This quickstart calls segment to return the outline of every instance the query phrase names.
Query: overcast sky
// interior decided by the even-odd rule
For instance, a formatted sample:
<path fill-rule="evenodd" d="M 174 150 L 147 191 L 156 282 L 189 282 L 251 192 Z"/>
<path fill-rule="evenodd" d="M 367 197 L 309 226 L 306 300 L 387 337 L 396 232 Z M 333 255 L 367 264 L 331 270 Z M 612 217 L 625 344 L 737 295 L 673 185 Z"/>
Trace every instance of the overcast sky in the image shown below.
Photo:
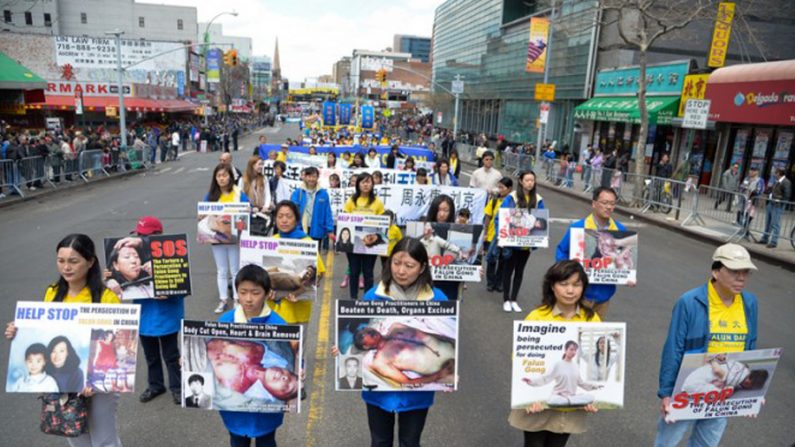
<path fill-rule="evenodd" d="M 202 0 L 143 0 L 147 3 L 160 3 L 198 7 L 198 22 L 206 22 L 220 12 L 234 10 L 240 14 L 236 17 L 225 15 L 213 22 L 223 24 L 223 34 L 252 38 L 253 54 L 273 56 L 275 39 L 278 35 L 282 75 L 293 81 L 301 81 L 308 77 L 315 77 L 325 74 L 331 74 L 332 64 L 344 56 L 350 56 L 353 49 L 381 50 L 392 45 L 394 33 L 431 37 L 435 9 L 444 0 Z"/>

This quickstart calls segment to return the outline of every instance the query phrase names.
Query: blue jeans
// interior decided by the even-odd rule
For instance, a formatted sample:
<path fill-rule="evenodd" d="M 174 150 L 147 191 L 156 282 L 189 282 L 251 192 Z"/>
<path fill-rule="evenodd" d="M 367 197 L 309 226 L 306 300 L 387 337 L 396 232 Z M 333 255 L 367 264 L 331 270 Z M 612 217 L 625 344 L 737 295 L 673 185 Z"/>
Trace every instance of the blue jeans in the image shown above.
<path fill-rule="evenodd" d="M 276 447 L 275 436 L 276 431 L 274 430 L 273 432 L 256 438 L 251 438 L 234 434 L 230 432 L 230 447 L 251 447 L 251 440 L 255 440 L 255 447 Z"/>
<path fill-rule="evenodd" d="M 780 231 L 780 223 L 783 209 L 781 203 L 771 203 L 766 206 L 766 218 L 765 231 L 761 241 L 759 242 L 766 242 L 776 247 Z"/>
<path fill-rule="evenodd" d="M 718 447 L 728 422 L 727 418 L 719 418 L 681 421 L 668 424 L 660 417 L 657 424 L 657 432 L 654 447 L 676 447 L 692 426 L 692 432 L 686 445 L 688 447 Z"/>

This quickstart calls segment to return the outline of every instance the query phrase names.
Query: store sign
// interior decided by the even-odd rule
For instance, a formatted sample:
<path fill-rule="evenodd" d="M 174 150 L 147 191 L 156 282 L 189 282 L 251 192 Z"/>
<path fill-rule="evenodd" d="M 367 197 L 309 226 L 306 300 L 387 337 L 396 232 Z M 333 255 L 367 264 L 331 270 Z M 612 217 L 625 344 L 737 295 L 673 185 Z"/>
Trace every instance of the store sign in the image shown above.
<path fill-rule="evenodd" d="M 556 91 L 555 84 L 550 84 L 536 83 L 535 85 L 534 100 L 539 101 L 553 102 L 555 99 L 555 93 Z"/>
<path fill-rule="evenodd" d="M 44 94 L 54 96 L 73 96 L 82 94 L 83 97 L 118 97 L 118 86 L 116 83 L 104 82 L 86 82 L 64 81 L 47 81 L 47 88 Z M 124 83 L 123 88 L 124 96 L 129 97 L 133 96 L 133 90 L 132 86 Z"/>
<path fill-rule="evenodd" d="M 393 72 L 393 60 L 384 57 L 380 58 L 374 57 L 362 57 L 360 64 L 360 70 L 365 71 L 377 71 L 383 69 L 389 72 Z"/>
<path fill-rule="evenodd" d="M 711 101 L 702 99 L 688 99 L 686 105 L 682 125 L 683 128 L 701 129 L 706 129 Z"/>
<path fill-rule="evenodd" d="M 68 36 L 54 36 L 56 64 L 60 66 L 67 65 L 77 68 L 86 68 L 115 69 L 117 65 L 117 52 L 115 38 Z M 135 39 L 121 39 L 121 66 L 136 64 L 133 69 L 150 71 L 165 70 L 185 71 L 186 62 L 186 51 L 181 43 L 150 41 Z"/>
<path fill-rule="evenodd" d="M 726 55 L 728 51 L 732 22 L 734 17 L 735 9 L 735 4 L 731 2 L 721 2 L 718 7 L 717 15 L 713 32 L 713 36 L 708 57 L 708 67 L 718 68 L 724 66 Z"/>
<path fill-rule="evenodd" d="M 118 108 L 115 106 L 106 106 L 105 109 L 105 113 L 107 117 L 116 117 Z"/>
<path fill-rule="evenodd" d="M 453 80 L 451 83 L 451 92 L 454 94 L 463 94 L 464 92 L 464 81 L 460 80 Z"/>
<path fill-rule="evenodd" d="M 539 106 L 539 122 L 543 124 L 547 124 L 548 122 L 549 113 L 550 109 L 550 105 L 546 103 L 541 103 Z"/>
<path fill-rule="evenodd" d="M 680 104 L 678 114 L 679 118 L 683 116 L 686 102 L 690 99 L 704 99 L 707 83 L 709 76 L 708 74 L 692 74 L 686 76 L 685 79 L 680 100 Z"/>
<path fill-rule="evenodd" d="M 645 79 L 647 95 L 680 95 L 682 91 L 685 77 L 689 71 L 690 61 L 682 61 L 669 64 L 647 66 Z M 598 71 L 594 91 L 594 96 L 633 96 L 637 94 L 640 83 L 639 66 Z"/>
<path fill-rule="evenodd" d="M 709 118 L 714 121 L 725 122 L 789 126 L 795 125 L 795 77 L 791 80 L 768 81 L 737 83 L 708 84 L 705 98 L 712 101 Z"/>

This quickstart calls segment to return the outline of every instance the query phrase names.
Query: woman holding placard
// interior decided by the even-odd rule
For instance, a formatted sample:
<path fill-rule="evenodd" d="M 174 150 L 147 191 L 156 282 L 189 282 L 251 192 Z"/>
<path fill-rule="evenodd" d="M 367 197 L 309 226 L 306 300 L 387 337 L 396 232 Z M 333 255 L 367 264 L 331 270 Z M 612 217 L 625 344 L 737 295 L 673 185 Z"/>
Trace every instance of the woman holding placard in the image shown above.
<path fill-rule="evenodd" d="M 91 303 L 112 304 L 120 304 L 118 296 L 104 286 L 101 270 L 93 242 L 88 236 L 81 234 L 71 234 L 60 241 L 56 249 L 56 262 L 59 275 L 58 281 L 46 290 L 44 302 L 61 302 L 75 305 Z M 88 399 L 88 430 L 78 437 L 67 439 L 71 447 L 113 447 L 122 445 L 118 435 L 116 417 L 119 397 L 118 393 L 96 393 L 91 386 L 85 386 L 77 398 L 70 394 L 70 399 Z M 60 357 L 55 353 L 63 343 L 55 343 L 49 361 L 56 367 L 66 363 L 68 356 Z M 16 336 L 17 328 L 12 321 L 7 326 L 5 334 L 9 340 Z M 51 369 L 50 371 L 57 377 L 57 373 Z"/>
<path fill-rule="evenodd" d="M 239 245 L 235 244 L 212 244 L 212 250 L 217 270 L 217 284 L 220 301 L 214 312 L 218 314 L 224 312 L 229 298 L 228 285 L 228 279 L 231 272 L 232 279 L 236 276 L 239 266 Z M 207 202 L 231 203 L 250 202 L 247 196 L 233 181 L 233 171 L 229 165 L 219 164 L 214 170 L 209 191 L 203 200 Z M 232 294 L 236 303 L 239 298 L 235 290 Z"/>
<path fill-rule="evenodd" d="M 455 205 L 453 199 L 446 195 L 438 195 L 431 203 L 425 222 L 438 223 L 455 223 Z M 461 281 L 435 281 L 434 283 L 445 295 L 449 300 L 457 300 Z M 447 243 L 442 247 L 437 247 L 435 242 L 438 238 L 431 238 L 424 235 L 420 240 L 428 251 L 430 256 L 440 255 L 441 248 L 446 250 L 453 251 L 458 248 Z M 460 248 L 456 254 L 460 255 Z"/>
<path fill-rule="evenodd" d="M 384 203 L 375 195 L 373 177 L 367 173 L 362 173 L 357 176 L 357 181 L 355 185 L 355 191 L 352 197 L 348 199 L 343 208 L 343 212 L 350 214 L 379 215 L 384 214 Z M 350 268 L 350 298 L 355 300 L 358 296 L 359 285 L 357 279 L 361 273 L 364 277 L 364 289 L 368 290 L 373 286 L 374 280 L 374 267 L 377 255 L 371 255 L 351 253 L 346 253 Z"/>
<path fill-rule="evenodd" d="M 504 301 L 503 308 L 504 312 L 522 312 L 517 302 L 518 293 L 522 283 L 524 270 L 531 253 L 530 248 L 510 248 L 502 247 L 502 259 L 504 263 L 503 272 L 503 297 Z M 531 211 L 535 209 L 544 209 L 544 200 L 536 191 L 536 174 L 532 171 L 520 172 L 517 181 L 516 190 L 506 197 L 502 202 L 501 209 L 522 208 Z M 495 223 L 495 233 L 499 239 L 499 216 Z"/>
<path fill-rule="evenodd" d="M 583 305 L 584 291 L 588 284 L 588 277 L 579 262 L 570 260 L 556 263 L 545 274 L 542 287 L 542 303 L 526 317 L 526 321 L 571 322 L 600 322 L 599 317 L 588 307 Z M 585 405 L 582 410 L 560 409 L 543 409 L 542 403 L 536 403 L 525 409 L 512 410 L 508 420 L 510 425 L 524 432 L 524 447 L 565 447 L 570 435 L 585 432 L 586 413 L 594 413 L 598 411 L 592 404 Z"/>

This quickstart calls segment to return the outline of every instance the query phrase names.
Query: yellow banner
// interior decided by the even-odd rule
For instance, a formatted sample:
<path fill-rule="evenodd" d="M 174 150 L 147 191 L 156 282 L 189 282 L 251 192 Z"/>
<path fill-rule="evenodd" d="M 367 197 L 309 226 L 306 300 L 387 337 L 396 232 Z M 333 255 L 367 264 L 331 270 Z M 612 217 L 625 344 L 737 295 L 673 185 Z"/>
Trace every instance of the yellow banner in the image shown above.
<path fill-rule="evenodd" d="M 535 18 L 531 18 L 529 39 L 526 64 L 526 72 L 539 73 L 543 73 L 544 71 L 547 55 L 548 38 L 549 30 L 549 19 L 545 18 Z"/>
<path fill-rule="evenodd" d="M 731 2 L 723 2 L 719 4 L 710 51 L 708 57 L 708 66 L 715 68 L 722 67 L 725 63 L 726 56 L 728 49 L 732 23 L 735 12 L 735 4 Z"/>
<path fill-rule="evenodd" d="M 707 81 L 709 74 L 692 74 L 690 75 L 686 75 L 684 79 L 682 92 L 679 107 L 678 117 L 683 117 L 685 107 L 687 99 L 704 99 Z"/>
<path fill-rule="evenodd" d="M 535 83 L 535 91 L 534 98 L 536 101 L 549 102 L 553 102 L 555 99 L 555 84 L 551 84 Z"/>

